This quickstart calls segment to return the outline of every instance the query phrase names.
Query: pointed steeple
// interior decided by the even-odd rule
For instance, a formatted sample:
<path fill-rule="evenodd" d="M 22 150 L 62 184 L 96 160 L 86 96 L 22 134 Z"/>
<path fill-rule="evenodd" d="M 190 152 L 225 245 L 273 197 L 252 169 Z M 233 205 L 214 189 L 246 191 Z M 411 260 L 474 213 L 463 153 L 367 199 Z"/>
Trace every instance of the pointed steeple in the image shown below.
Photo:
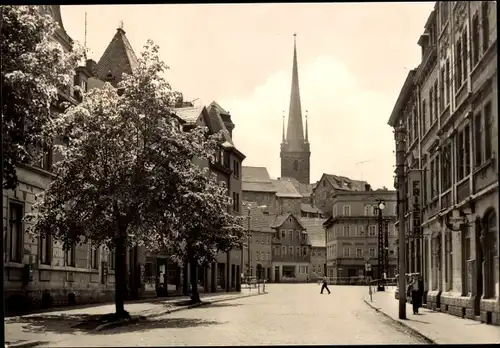
<path fill-rule="evenodd" d="M 121 81 L 123 73 L 132 74 L 133 70 L 137 67 L 138 61 L 134 51 L 123 30 L 123 21 L 120 25 L 111 41 L 97 64 L 96 71 L 96 77 L 104 81 L 111 79 L 111 84 L 115 86 Z"/>
<path fill-rule="evenodd" d="M 294 45 L 293 64 L 292 71 L 291 94 L 286 138 L 290 151 L 301 150 L 304 143 L 304 134 L 302 120 L 301 105 L 299 85 L 298 74 L 297 52 L 296 47 L 296 34 L 294 34 Z"/>
<path fill-rule="evenodd" d="M 285 112 L 283 109 L 282 116 L 282 143 L 285 143 L 286 142 L 285 135 Z"/>
<path fill-rule="evenodd" d="M 308 110 L 306 110 L 305 119 L 305 142 L 308 143 Z"/>

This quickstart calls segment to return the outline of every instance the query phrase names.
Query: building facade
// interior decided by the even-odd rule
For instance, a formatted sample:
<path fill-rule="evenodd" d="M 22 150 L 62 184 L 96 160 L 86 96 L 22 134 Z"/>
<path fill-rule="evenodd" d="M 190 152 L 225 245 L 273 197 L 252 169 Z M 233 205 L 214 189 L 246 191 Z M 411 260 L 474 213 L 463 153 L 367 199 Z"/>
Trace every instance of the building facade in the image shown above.
<path fill-rule="evenodd" d="M 422 47 L 422 63 L 405 82 L 389 122 L 392 127 L 405 127 L 406 166 L 405 181 L 407 196 L 402 198 L 407 214 L 421 216 L 421 221 L 411 218 L 405 225 L 405 232 L 409 237 L 405 253 L 408 260 L 408 272 L 423 271 L 426 294 L 426 300 L 430 308 L 455 315 L 500 325 L 498 252 L 499 248 L 498 225 L 498 109 L 496 1 L 471 1 L 451 2 L 439 1 L 430 15 L 419 43 Z M 409 203 L 419 201 L 420 209 Z M 410 99 L 415 108 L 409 112 Z"/>
<path fill-rule="evenodd" d="M 325 234 L 325 230 L 322 226 L 326 219 L 313 217 L 314 218 L 300 217 L 301 221 L 305 228 L 309 240 L 311 244 L 310 255 L 311 253 L 310 263 L 308 267 L 308 281 L 316 281 L 326 274 L 326 257 Z"/>
<path fill-rule="evenodd" d="M 375 279 L 384 276 L 382 272 L 386 271 L 386 277 L 393 277 L 396 272 L 396 253 L 394 249 L 396 212 L 396 192 L 387 190 L 368 191 L 338 191 L 333 197 L 332 215 L 324 224 L 325 229 L 326 253 L 326 272 L 327 276 L 338 282 L 351 281 L 357 278 L 362 279 L 366 276 L 371 276 Z M 385 206 L 382 212 L 383 221 L 382 232 L 387 228 L 389 250 L 387 250 L 388 262 L 384 269 L 378 268 L 379 244 L 378 246 L 379 227 L 378 206 L 379 202 L 384 202 Z M 365 263 L 370 263 L 373 273 L 367 273 L 365 269 Z"/>
<path fill-rule="evenodd" d="M 304 133 L 298 75 L 297 51 L 296 47 L 295 34 L 294 35 L 294 48 L 292 72 L 291 93 L 287 129 L 285 138 L 285 121 L 283 117 L 283 131 L 280 156 L 281 158 L 281 177 L 288 177 L 293 178 L 301 183 L 306 184 L 310 184 L 310 145 L 308 140 L 307 117 L 306 115 L 305 134 Z"/>

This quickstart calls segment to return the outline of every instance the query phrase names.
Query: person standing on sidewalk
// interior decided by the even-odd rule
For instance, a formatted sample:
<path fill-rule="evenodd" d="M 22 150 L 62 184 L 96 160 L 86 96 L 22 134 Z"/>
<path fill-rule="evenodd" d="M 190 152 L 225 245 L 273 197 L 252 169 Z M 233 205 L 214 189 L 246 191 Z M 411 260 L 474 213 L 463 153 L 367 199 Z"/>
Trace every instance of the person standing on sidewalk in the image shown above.
<path fill-rule="evenodd" d="M 321 290 L 320 295 L 321 293 L 322 295 L 325 288 L 328 292 L 329 295 L 330 293 L 330 291 L 328 287 L 328 279 L 325 274 L 323 277 Z"/>
<path fill-rule="evenodd" d="M 420 290 L 419 285 L 418 276 L 413 276 L 411 281 L 409 285 L 411 292 L 412 303 L 413 309 L 413 314 L 418 314 L 418 311 L 421 305 L 421 302 L 422 294 Z"/>

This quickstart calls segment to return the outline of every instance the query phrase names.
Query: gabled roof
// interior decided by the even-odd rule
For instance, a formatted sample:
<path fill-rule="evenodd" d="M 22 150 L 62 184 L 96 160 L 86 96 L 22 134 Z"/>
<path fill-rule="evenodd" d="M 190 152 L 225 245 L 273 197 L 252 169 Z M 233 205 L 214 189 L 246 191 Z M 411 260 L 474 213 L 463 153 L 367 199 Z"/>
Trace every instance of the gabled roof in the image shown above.
<path fill-rule="evenodd" d="M 223 115 L 230 115 L 230 113 L 220 106 L 217 102 L 213 101 L 213 102 L 209 104 L 209 108 L 212 107 L 213 107 L 217 108 L 220 114 Z"/>
<path fill-rule="evenodd" d="M 262 183 L 267 183 L 271 184 L 272 182 L 266 167 L 260 167 L 242 166 L 242 180 L 243 182 Z"/>
<path fill-rule="evenodd" d="M 133 70 L 138 66 L 138 60 L 132 47 L 125 34 L 125 32 L 122 28 L 118 28 L 114 36 L 96 66 L 96 77 L 106 82 L 108 75 L 114 79 L 109 82 L 115 87 L 121 81 L 123 73 L 132 74 Z"/>
<path fill-rule="evenodd" d="M 319 209 L 318 208 L 311 205 L 312 204 L 301 203 L 301 211 L 308 213 L 323 214 L 323 212 Z"/>
<path fill-rule="evenodd" d="M 365 185 L 368 184 L 366 181 L 356 180 L 351 179 L 347 177 L 331 174 L 324 173 L 319 181 L 320 181 L 324 178 L 331 184 L 334 189 L 342 190 L 355 191 L 365 191 Z"/>
<path fill-rule="evenodd" d="M 211 132 L 216 133 L 221 132 L 225 141 L 229 142 L 230 144 L 234 146 L 233 140 L 231 138 L 230 134 L 225 125 L 221 117 L 220 113 L 219 108 L 211 104 L 208 108 L 208 118 L 205 119 L 207 125 Z"/>
<path fill-rule="evenodd" d="M 307 218 L 301 217 L 301 221 L 307 233 L 312 246 L 313 247 L 326 247 L 325 232 L 323 225 L 326 219 L 312 218 Z"/>
<path fill-rule="evenodd" d="M 267 232 L 272 233 L 274 232 L 270 227 L 269 219 L 264 213 L 262 209 L 257 206 L 259 205 L 255 202 L 251 202 L 245 201 L 243 203 L 245 206 L 250 208 L 250 230 L 256 232 Z"/>
<path fill-rule="evenodd" d="M 281 227 L 286 220 L 290 217 L 293 217 L 298 223 L 301 227 L 301 228 L 305 229 L 305 228 L 300 219 L 293 213 L 286 213 L 288 214 L 281 215 L 277 215 L 274 221 L 271 225 L 271 228 L 277 228 Z"/>
<path fill-rule="evenodd" d="M 242 184 L 242 191 L 261 192 L 267 192 L 276 193 L 276 188 L 272 185 L 271 181 L 270 183 L 247 182 L 243 181 Z"/>
<path fill-rule="evenodd" d="M 302 195 L 299 193 L 291 182 L 286 180 L 272 180 L 273 186 L 275 187 L 276 191 L 276 197 L 295 198 L 302 198 Z"/>

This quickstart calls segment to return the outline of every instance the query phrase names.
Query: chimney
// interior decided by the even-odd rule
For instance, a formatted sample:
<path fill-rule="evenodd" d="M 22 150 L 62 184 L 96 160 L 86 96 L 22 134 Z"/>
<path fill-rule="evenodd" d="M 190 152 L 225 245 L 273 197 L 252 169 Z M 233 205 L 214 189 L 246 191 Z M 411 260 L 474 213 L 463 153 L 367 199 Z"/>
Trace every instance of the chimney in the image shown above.
<path fill-rule="evenodd" d="M 365 191 L 371 191 L 371 187 L 370 184 L 365 184 Z"/>
<path fill-rule="evenodd" d="M 97 63 L 93 60 L 91 59 L 87 59 L 86 62 L 86 68 L 91 75 L 92 76 L 94 76 L 95 75 Z"/>

